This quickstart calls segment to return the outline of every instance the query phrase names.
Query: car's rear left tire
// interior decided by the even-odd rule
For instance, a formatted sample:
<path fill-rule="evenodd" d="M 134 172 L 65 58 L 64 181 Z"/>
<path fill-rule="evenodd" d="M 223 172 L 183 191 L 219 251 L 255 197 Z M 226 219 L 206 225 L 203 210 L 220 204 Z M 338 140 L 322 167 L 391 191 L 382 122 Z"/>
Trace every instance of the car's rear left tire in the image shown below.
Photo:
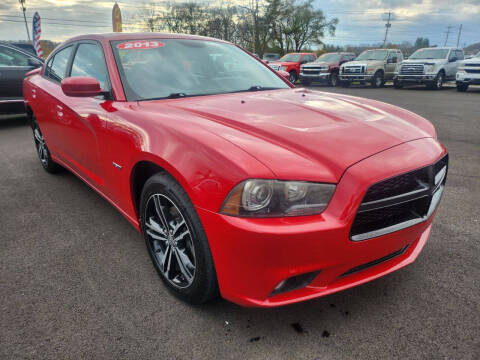
<path fill-rule="evenodd" d="M 147 249 L 156 270 L 167 287 L 174 295 L 187 302 L 195 304 L 204 303 L 218 296 L 218 287 L 216 274 L 210 249 L 206 235 L 197 213 L 187 194 L 178 182 L 166 172 L 160 172 L 148 179 L 142 190 L 140 205 L 140 213 L 141 227 Z"/>
<path fill-rule="evenodd" d="M 31 121 L 33 133 L 35 147 L 41 164 L 44 169 L 45 170 L 50 173 L 57 173 L 63 169 L 60 165 L 53 161 L 51 157 L 50 152 L 44 138 L 37 121 L 34 115 L 32 115 L 32 121 Z"/>

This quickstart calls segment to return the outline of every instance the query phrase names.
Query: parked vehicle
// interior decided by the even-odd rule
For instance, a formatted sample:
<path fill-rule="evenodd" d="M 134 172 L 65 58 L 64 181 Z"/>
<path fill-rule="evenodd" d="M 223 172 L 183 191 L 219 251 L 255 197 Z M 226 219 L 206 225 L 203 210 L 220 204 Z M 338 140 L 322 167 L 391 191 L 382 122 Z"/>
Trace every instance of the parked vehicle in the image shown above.
<path fill-rule="evenodd" d="M 347 87 L 353 82 L 358 81 L 362 83 L 370 81 L 371 87 L 376 88 L 383 87 L 385 82 L 393 79 L 398 63 L 403 62 L 403 55 L 401 51 L 397 49 L 375 49 L 364 51 L 353 61 L 343 64 L 340 69 L 340 78 L 342 86 Z"/>
<path fill-rule="evenodd" d="M 115 33 L 80 36 L 65 42 L 50 55 L 44 67 L 29 75 L 24 82 L 24 95 L 40 163 L 47 172 L 59 171 L 60 165 L 73 172 L 110 202 L 142 233 L 153 264 L 167 287 L 180 298 L 193 303 L 205 302 L 219 293 L 225 298 L 241 305 L 267 307 L 284 305 L 334 293 L 386 275 L 414 261 L 429 237 L 433 218 L 444 189 L 448 165 L 447 151 L 438 141 L 433 125 L 418 115 L 385 103 L 338 94 L 330 94 L 295 88 L 262 62 L 237 46 L 221 40 L 188 35 Z"/>
<path fill-rule="evenodd" d="M 265 53 L 263 56 L 263 60 L 267 62 L 267 63 L 271 61 L 276 61 L 280 59 L 280 55 L 275 53 Z"/>
<path fill-rule="evenodd" d="M 356 57 L 354 53 L 344 53 L 340 52 L 338 53 L 327 53 L 320 56 L 313 62 L 301 65 L 300 70 L 300 79 L 301 83 L 307 86 L 314 82 L 321 82 L 328 83 L 329 85 L 334 87 L 338 85 L 339 76 L 338 78 L 340 65 L 346 62 L 351 61 Z"/>
<path fill-rule="evenodd" d="M 458 66 L 458 70 L 456 74 L 456 83 L 457 91 L 463 92 L 467 91 L 470 84 L 480 84 L 480 51 L 475 56 L 466 60 L 460 61 Z"/>
<path fill-rule="evenodd" d="M 277 70 L 282 70 L 290 73 L 289 80 L 294 85 L 299 78 L 300 70 L 300 66 L 302 65 L 316 60 L 317 56 L 313 53 L 290 53 L 283 56 L 282 58 L 275 62 L 270 62 L 269 65 L 272 69 Z"/>
<path fill-rule="evenodd" d="M 25 110 L 22 93 L 22 84 L 25 74 L 29 71 L 42 65 L 43 61 L 39 58 L 14 46 L 7 43 L 0 42 L 0 119 L 5 119 L 25 116 Z"/>
<path fill-rule="evenodd" d="M 450 81 L 455 79 L 456 74 L 459 62 L 464 59 L 463 50 L 456 48 L 444 47 L 442 48 L 437 47 L 433 48 L 425 48 L 417 50 L 410 56 L 408 60 L 403 61 L 394 79 L 394 88 L 401 88 L 405 84 L 424 84 L 431 89 L 438 89 L 442 88 L 445 81 Z"/>

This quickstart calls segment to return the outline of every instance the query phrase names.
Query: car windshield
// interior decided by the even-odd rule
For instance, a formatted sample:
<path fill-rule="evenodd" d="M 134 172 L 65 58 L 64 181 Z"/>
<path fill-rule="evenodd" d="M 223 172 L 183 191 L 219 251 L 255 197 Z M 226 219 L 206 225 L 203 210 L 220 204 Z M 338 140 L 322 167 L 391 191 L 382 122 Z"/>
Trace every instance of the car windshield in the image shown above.
<path fill-rule="evenodd" d="M 124 90 L 129 101 L 184 97 L 228 93 L 246 91 L 254 91 L 290 88 L 287 84 L 262 63 L 232 44 L 212 41 L 185 39 L 149 39 L 147 40 L 121 41 L 112 41 L 111 44 L 121 78 Z"/>
<path fill-rule="evenodd" d="M 383 60 L 387 57 L 388 51 L 386 50 L 368 50 L 363 52 L 354 60 Z"/>
<path fill-rule="evenodd" d="M 301 54 L 285 54 L 280 60 L 284 62 L 299 62 L 301 57 Z"/>
<path fill-rule="evenodd" d="M 447 57 L 448 53 L 448 49 L 420 49 L 413 53 L 409 58 L 410 59 L 443 59 Z"/>
<path fill-rule="evenodd" d="M 327 62 L 336 63 L 338 62 L 340 58 L 340 54 L 330 53 L 328 54 L 324 54 L 317 58 L 316 62 Z"/>

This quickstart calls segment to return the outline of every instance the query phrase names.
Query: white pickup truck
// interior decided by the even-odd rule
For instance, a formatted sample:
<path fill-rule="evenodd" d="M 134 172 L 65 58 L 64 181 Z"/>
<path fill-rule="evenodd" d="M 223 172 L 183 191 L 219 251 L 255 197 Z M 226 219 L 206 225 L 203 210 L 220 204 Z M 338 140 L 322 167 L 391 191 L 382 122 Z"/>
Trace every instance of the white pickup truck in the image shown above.
<path fill-rule="evenodd" d="M 451 81 L 455 79 L 459 63 L 464 59 L 464 54 L 462 49 L 447 47 L 437 47 L 433 48 L 425 48 L 415 51 L 408 59 L 403 61 L 399 67 L 398 72 L 394 77 L 394 88 L 401 88 L 405 83 L 424 84 L 429 88 L 434 89 L 438 89 L 442 88 L 445 81 Z"/>
<path fill-rule="evenodd" d="M 459 63 L 458 70 L 456 74 L 456 81 L 457 91 L 464 92 L 467 90 L 470 84 L 480 84 L 480 51 L 474 57 L 464 60 Z"/>

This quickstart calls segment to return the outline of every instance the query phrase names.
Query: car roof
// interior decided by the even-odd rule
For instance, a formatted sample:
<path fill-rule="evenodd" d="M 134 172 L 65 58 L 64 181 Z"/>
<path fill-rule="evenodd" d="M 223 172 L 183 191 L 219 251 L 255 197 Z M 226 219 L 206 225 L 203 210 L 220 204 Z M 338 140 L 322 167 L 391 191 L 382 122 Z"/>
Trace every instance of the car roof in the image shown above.
<path fill-rule="evenodd" d="M 69 42 L 83 40 L 114 41 L 121 40 L 128 40 L 151 39 L 157 38 L 170 39 L 168 38 L 177 39 L 186 39 L 203 40 L 207 40 L 221 42 L 226 42 L 226 41 L 209 37 L 185 34 L 162 33 L 156 32 L 138 32 L 136 33 L 111 33 L 91 34 L 87 34 L 74 37 L 67 40 L 66 42 Z"/>
<path fill-rule="evenodd" d="M 44 60 L 40 58 L 36 55 L 26 50 L 16 46 L 10 43 L 2 41 L 0 41 L 0 45 L 7 47 L 8 47 L 22 53 L 23 54 L 37 59 L 43 62 Z"/>
<path fill-rule="evenodd" d="M 417 50 L 430 49 L 447 50 L 462 50 L 462 49 L 455 47 L 425 47 L 427 48 L 422 48 Z"/>

